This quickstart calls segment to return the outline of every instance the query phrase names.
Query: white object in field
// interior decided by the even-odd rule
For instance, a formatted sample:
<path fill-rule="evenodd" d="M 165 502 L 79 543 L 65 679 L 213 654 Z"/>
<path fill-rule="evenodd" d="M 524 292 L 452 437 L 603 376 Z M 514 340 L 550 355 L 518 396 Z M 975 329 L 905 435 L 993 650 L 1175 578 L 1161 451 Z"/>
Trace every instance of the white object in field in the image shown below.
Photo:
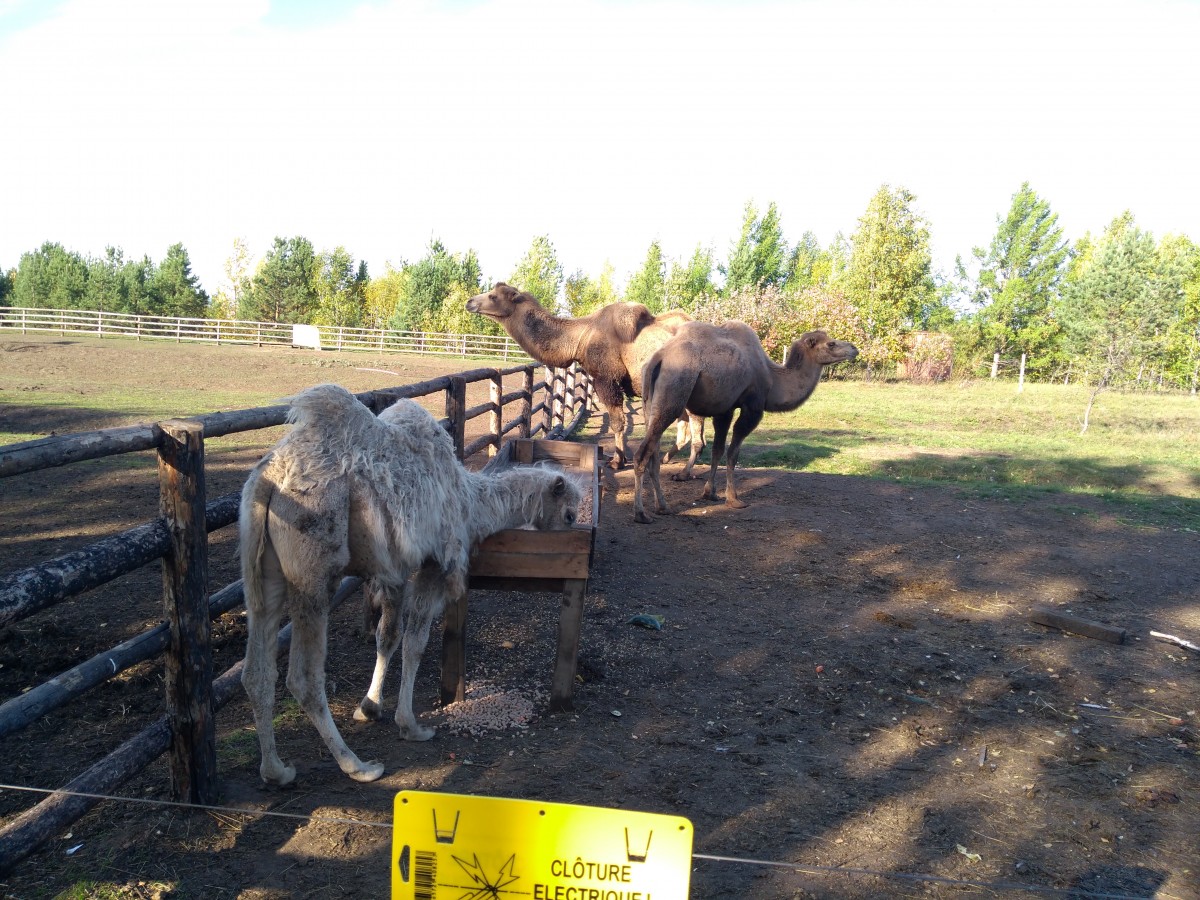
<path fill-rule="evenodd" d="M 292 347 L 304 347 L 317 350 L 321 350 L 321 342 L 319 329 L 312 325 L 294 324 L 293 327 Z"/>

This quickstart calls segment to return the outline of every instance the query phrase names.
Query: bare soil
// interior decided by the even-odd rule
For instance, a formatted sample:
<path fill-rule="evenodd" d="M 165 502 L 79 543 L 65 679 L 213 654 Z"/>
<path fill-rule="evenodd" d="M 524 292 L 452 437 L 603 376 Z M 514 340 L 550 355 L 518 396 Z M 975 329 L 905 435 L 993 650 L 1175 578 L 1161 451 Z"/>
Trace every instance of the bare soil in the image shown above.
<path fill-rule="evenodd" d="M 239 698 L 217 718 L 222 804 L 233 809 L 388 823 L 397 790 L 422 789 L 618 807 L 685 815 L 696 827 L 691 897 L 1021 896 L 1020 885 L 1136 897 L 1200 898 L 1200 655 L 1149 637 L 1152 629 L 1200 641 L 1200 581 L 1197 533 L 1127 525 L 1099 501 L 1051 493 L 1019 503 L 979 499 L 958 490 L 746 467 L 739 476 L 746 511 L 698 501 L 700 482 L 664 484 L 677 513 L 645 526 L 632 523 L 630 472 L 608 475 L 586 603 L 575 712 L 548 716 L 542 707 L 553 665 L 558 596 L 472 592 L 467 683 L 533 698 L 538 713 L 528 725 L 471 735 L 444 728 L 431 743 L 404 743 L 391 723 L 355 724 L 350 715 L 369 681 L 374 652 L 355 597 L 334 615 L 328 671 L 334 714 L 352 748 L 388 766 L 382 781 L 362 786 L 341 775 L 303 714 L 283 701 L 278 732 L 282 754 L 300 768 L 294 788 L 262 787 L 250 712 Z M 69 896 L 260 898 L 388 896 L 390 830 L 349 823 L 107 801 L 0 879 L 3 897 L 50 897 L 83 882 L 117 886 Z M 0 379 L 24 393 L 0 409 L 7 426 L 44 434 L 129 422 L 99 409 L 90 414 L 39 405 L 37 384 L 66 378 L 85 392 L 101 378 L 194 382 L 197 391 L 230 379 L 259 379 L 281 395 L 330 379 L 359 391 L 476 366 L 460 360 L 381 360 L 331 354 L 0 337 Z M 0 577 L 154 516 L 158 499 L 152 461 L 111 460 L 0 480 Z M 0 699 L 7 699 L 159 621 L 160 574 L 153 566 L 0 631 Z M 140 729 L 162 709 L 160 668 L 146 663 L 2 742 L 0 781 L 11 786 L 58 787 Z M 209 496 L 232 492 L 274 434 L 231 439 L 210 450 Z M 1029 621 L 1036 604 L 1128 630 L 1122 646 L 1066 634 Z M 416 684 L 416 708 L 437 725 L 438 646 L 432 639 Z M 218 672 L 235 663 L 244 648 L 243 619 L 233 613 L 214 626 Z M 232 528 L 212 536 L 211 589 L 237 578 Z M 166 765 L 161 760 L 118 792 L 142 800 L 167 799 Z M 40 798 L 2 789 L 0 821 L 6 821 Z M 749 860 L 892 873 L 892 877 L 805 872 Z M 601 416 L 583 435 L 612 450 Z M 661 631 L 629 623 L 638 613 L 663 616 Z M 359 372 L 365 365 L 401 372 L 402 378 Z M 1003 883 L 1004 887 L 970 888 L 954 881 Z M 164 418 L 193 410 L 167 409 L 143 416 Z"/>

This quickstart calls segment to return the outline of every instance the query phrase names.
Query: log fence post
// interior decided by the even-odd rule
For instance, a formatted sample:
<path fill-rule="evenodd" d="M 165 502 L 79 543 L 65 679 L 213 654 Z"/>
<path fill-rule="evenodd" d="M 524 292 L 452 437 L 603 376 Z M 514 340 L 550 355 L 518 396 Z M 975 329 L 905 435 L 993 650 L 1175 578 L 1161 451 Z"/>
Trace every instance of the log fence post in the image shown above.
<path fill-rule="evenodd" d="M 466 381 L 462 376 L 454 375 L 449 378 L 450 383 L 446 390 L 446 414 L 450 424 L 450 432 L 454 445 L 456 455 L 459 460 L 463 460 L 465 441 Z"/>
<path fill-rule="evenodd" d="M 171 547 L 163 558 L 163 599 L 169 637 L 164 663 L 167 711 L 171 730 L 170 759 L 172 798 L 180 802 L 211 804 L 217 800 L 217 780 L 209 607 L 207 593 L 207 543 L 203 424 L 194 421 L 172 420 L 159 424 L 164 436 L 159 451 L 160 508 L 171 535 Z"/>
<path fill-rule="evenodd" d="M 520 437 L 528 439 L 531 435 L 532 427 L 532 404 L 535 370 L 534 366 L 527 366 L 524 371 L 523 386 L 521 404 L 521 420 Z"/>
<path fill-rule="evenodd" d="M 503 390 L 502 376 L 499 370 L 494 370 L 489 383 L 489 399 L 493 406 L 489 418 L 489 431 L 493 441 L 489 446 L 488 452 L 489 458 L 496 455 L 500 447 L 503 427 Z"/>
<path fill-rule="evenodd" d="M 543 369 L 544 375 L 544 384 L 545 398 L 543 404 L 543 433 L 548 435 L 552 427 L 554 399 L 553 386 L 554 370 L 548 366 Z"/>

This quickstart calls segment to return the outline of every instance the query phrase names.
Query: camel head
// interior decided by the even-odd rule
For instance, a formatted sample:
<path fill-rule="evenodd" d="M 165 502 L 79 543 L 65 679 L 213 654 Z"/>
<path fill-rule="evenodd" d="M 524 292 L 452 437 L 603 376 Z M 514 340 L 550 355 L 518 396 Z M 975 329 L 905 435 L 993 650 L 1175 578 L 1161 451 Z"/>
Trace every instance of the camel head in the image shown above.
<path fill-rule="evenodd" d="M 793 342 L 786 357 L 785 366 L 794 367 L 802 362 L 824 366 L 855 359 L 859 351 L 852 343 L 833 339 L 820 329 L 803 334 Z"/>
<path fill-rule="evenodd" d="M 468 311 L 482 315 L 496 321 L 506 319 L 518 312 L 521 304 L 530 303 L 537 305 L 537 300 L 530 294 L 517 291 L 517 289 L 503 282 L 497 282 L 490 291 L 470 297 L 466 305 Z"/>

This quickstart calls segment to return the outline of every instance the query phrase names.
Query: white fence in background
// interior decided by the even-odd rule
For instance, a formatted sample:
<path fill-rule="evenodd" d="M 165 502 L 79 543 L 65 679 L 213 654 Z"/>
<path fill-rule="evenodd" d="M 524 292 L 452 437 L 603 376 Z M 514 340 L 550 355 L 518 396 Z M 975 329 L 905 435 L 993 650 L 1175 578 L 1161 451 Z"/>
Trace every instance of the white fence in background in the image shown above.
<path fill-rule="evenodd" d="M 61 310 L 0 306 L 0 330 L 84 335 L 184 342 L 294 346 L 293 324 L 197 318 L 178 318 L 84 310 Z M 522 362 L 530 358 L 510 337 L 319 326 L 312 326 L 319 334 L 321 350 L 357 350 L 396 353 L 449 355 L 462 357 L 477 356 Z"/>

